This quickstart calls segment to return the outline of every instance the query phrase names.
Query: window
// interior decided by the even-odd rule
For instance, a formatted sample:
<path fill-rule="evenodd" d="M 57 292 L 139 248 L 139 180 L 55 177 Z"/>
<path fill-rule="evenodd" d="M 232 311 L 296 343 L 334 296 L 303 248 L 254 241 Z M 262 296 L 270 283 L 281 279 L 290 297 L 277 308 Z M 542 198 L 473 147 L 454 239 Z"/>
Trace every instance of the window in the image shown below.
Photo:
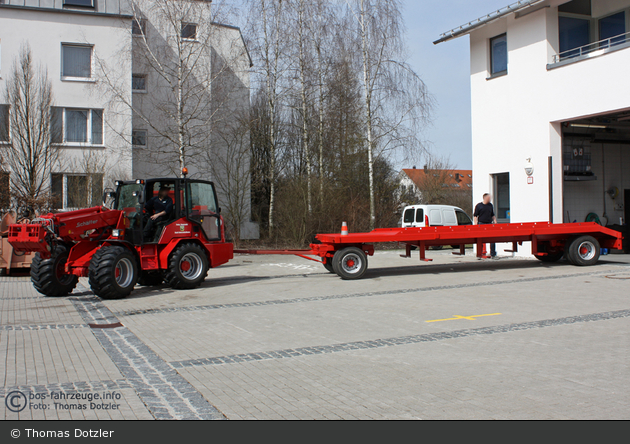
<path fill-rule="evenodd" d="M 89 8 L 94 8 L 94 0 L 63 0 L 63 5 L 66 6 L 82 7 Z"/>
<path fill-rule="evenodd" d="M 135 92 L 146 92 L 146 82 L 147 76 L 143 74 L 133 74 L 132 77 L 132 90 Z"/>
<path fill-rule="evenodd" d="M 133 130 L 132 133 L 132 145 L 134 146 L 145 147 L 147 144 L 147 131 L 145 130 Z"/>
<path fill-rule="evenodd" d="M 510 182 L 509 173 L 503 173 L 499 174 L 493 175 L 493 179 L 495 212 L 497 218 L 499 222 L 508 223 L 510 222 Z"/>
<path fill-rule="evenodd" d="M 422 209 L 418 209 L 416 212 L 416 221 L 417 223 L 421 223 L 425 222 L 424 217 L 424 210 Z"/>
<path fill-rule="evenodd" d="M 464 212 L 456 209 L 457 225 L 472 225 L 473 223 L 469 216 Z"/>
<path fill-rule="evenodd" d="M 503 34 L 490 40 L 490 53 L 491 75 L 495 75 L 507 73 L 508 63 L 507 35 Z"/>
<path fill-rule="evenodd" d="M 144 19 L 135 19 L 135 17 L 132 21 L 132 35 L 135 36 L 141 36 L 146 35 L 146 20 Z"/>
<path fill-rule="evenodd" d="M 208 240 L 216 240 L 221 238 L 220 227 L 220 218 L 217 212 L 217 208 L 215 198 L 214 189 L 212 185 L 208 183 L 188 182 L 185 197 L 188 211 L 188 215 L 191 220 L 198 222 L 201 226 Z"/>
<path fill-rule="evenodd" d="M 80 45 L 62 44 L 62 77 L 69 78 L 91 79 L 92 74 L 92 46 Z"/>
<path fill-rule="evenodd" d="M 182 39 L 189 40 L 196 40 L 197 38 L 197 26 L 196 24 L 188 23 L 182 23 L 181 31 L 181 35 Z"/>
<path fill-rule="evenodd" d="M 53 197 L 53 202 L 55 209 L 68 209 L 83 208 L 101 205 L 103 186 L 103 174 L 83 174 L 61 173 L 53 173 L 51 176 L 51 190 Z"/>
<path fill-rule="evenodd" d="M 0 142 L 10 142 L 10 127 L 9 112 L 10 108 L 9 105 L 0 105 Z"/>
<path fill-rule="evenodd" d="M 590 43 L 590 19 L 559 16 L 559 38 L 560 52 L 563 58 L 566 57 L 572 57 L 580 55 L 579 51 L 572 51 Z"/>
<path fill-rule="evenodd" d="M 414 216 L 415 210 L 413 209 L 407 209 L 404 214 L 403 222 L 406 223 L 413 223 L 414 221 Z"/>
<path fill-rule="evenodd" d="M 51 114 L 51 139 L 53 143 L 61 143 L 81 145 L 103 145 L 103 110 L 91 109 L 75 109 L 53 108 Z"/>
<path fill-rule="evenodd" d="M 606 42 L 601 44 L 602 47 L 607 47 L 626 42 L 626 37 L 622 34 L 626 34 L 626 18 L 625 13 L 623 11 L 604 18 L 599 20 L 599 40 L 605 40 L 610 39 L 610 45 Z"/>

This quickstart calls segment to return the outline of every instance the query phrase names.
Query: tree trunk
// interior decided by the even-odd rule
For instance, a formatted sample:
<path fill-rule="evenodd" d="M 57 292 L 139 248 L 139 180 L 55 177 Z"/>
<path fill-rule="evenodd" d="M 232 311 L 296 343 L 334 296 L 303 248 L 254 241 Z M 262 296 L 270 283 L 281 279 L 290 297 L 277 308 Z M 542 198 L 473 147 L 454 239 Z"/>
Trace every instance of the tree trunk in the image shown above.
<path fill-rule="evenodd" d="M 368 163 L 369 185 L 370 215 L 370 229 L 375 229 L 376 216 L 375 215 L 374 177 L 373 164 L 373 134 L 371 100 L 372 102 L 372 92 L 371 88 L 372 80 L 370 69 L 370 61 L 368 47 L 368 32 L 366 22 L 365 0 L 361 0 L 361 9 L 360 13 L 361 21 L 361 30 L 363 64 L 363 75 L 365 95 L 365 108 L 366 118 Z"/>
<path fill-rule="evenodd" d="M 307 122 L 307 105 L 306 82 L 305 76 L 306 64 L 304 46 L 304 0 L 300 0 L 298 16 L 298 33 L 300 73 L 302 112 L 302 126 L 303 150 L 306 161 L 307 191 L 307 201 L 308 215 L 312 216 L 312 192 L 311 169 L 311 162 L 309 150 L 309 132 Z"/>

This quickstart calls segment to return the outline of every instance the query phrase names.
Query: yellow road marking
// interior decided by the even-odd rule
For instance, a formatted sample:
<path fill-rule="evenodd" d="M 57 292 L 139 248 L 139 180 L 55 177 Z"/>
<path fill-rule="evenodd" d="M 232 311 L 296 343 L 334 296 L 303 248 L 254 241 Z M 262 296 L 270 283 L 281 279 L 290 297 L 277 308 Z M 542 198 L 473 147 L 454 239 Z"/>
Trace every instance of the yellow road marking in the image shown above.
<path fill-rule="evenodd" d="M 491 314 L 486 314 L 467 316 L 454 315 L 454 317 L 450 318 L 424 321 L 428 323 L 456 320 L 464 319 L 469 320 L 473 320 L 473 321 L 480 317 L 495 316 L 503 314 L 501 313 L 495 313 Z"/>

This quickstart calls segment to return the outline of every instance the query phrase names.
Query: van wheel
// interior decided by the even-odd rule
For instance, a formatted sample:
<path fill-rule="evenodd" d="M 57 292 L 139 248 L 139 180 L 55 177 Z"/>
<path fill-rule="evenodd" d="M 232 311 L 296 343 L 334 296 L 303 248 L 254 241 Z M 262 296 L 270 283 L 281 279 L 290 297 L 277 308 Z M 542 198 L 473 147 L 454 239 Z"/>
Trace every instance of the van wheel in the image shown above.
<path fill-rule="evenodd" d="M 354 280 L 362 278 L 367 270 L 368 264 L 367 256 L 361 249 L 354 247 L 350 247 L 336 252 L 333 258 L 332 264 L 335 273 L 345 280 Z"/>
<path fill-rule="evenodd" d="M 581 236 L 573 240 L 569 246 L 568 257 L 572 264 L 579 266 L 588 266 L 596 264 L 598 262 L 600 255 L 600 244 L 593 236 Z"/>

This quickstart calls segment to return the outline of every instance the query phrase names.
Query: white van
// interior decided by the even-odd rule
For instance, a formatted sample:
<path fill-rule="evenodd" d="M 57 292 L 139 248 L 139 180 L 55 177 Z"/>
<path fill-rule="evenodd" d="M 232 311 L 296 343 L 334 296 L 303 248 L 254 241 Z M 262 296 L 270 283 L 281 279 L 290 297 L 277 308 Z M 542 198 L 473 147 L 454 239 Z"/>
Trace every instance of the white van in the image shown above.
<path fill-rule="evenodd" d="M 474 224 L 471 219 L 461 208 L 445 205 L 412 205 L 404 208 L 401 224 L 402 228 L 414 227 L 419 228 L 429 226 L 445 226 L 468 225 Z"/>

